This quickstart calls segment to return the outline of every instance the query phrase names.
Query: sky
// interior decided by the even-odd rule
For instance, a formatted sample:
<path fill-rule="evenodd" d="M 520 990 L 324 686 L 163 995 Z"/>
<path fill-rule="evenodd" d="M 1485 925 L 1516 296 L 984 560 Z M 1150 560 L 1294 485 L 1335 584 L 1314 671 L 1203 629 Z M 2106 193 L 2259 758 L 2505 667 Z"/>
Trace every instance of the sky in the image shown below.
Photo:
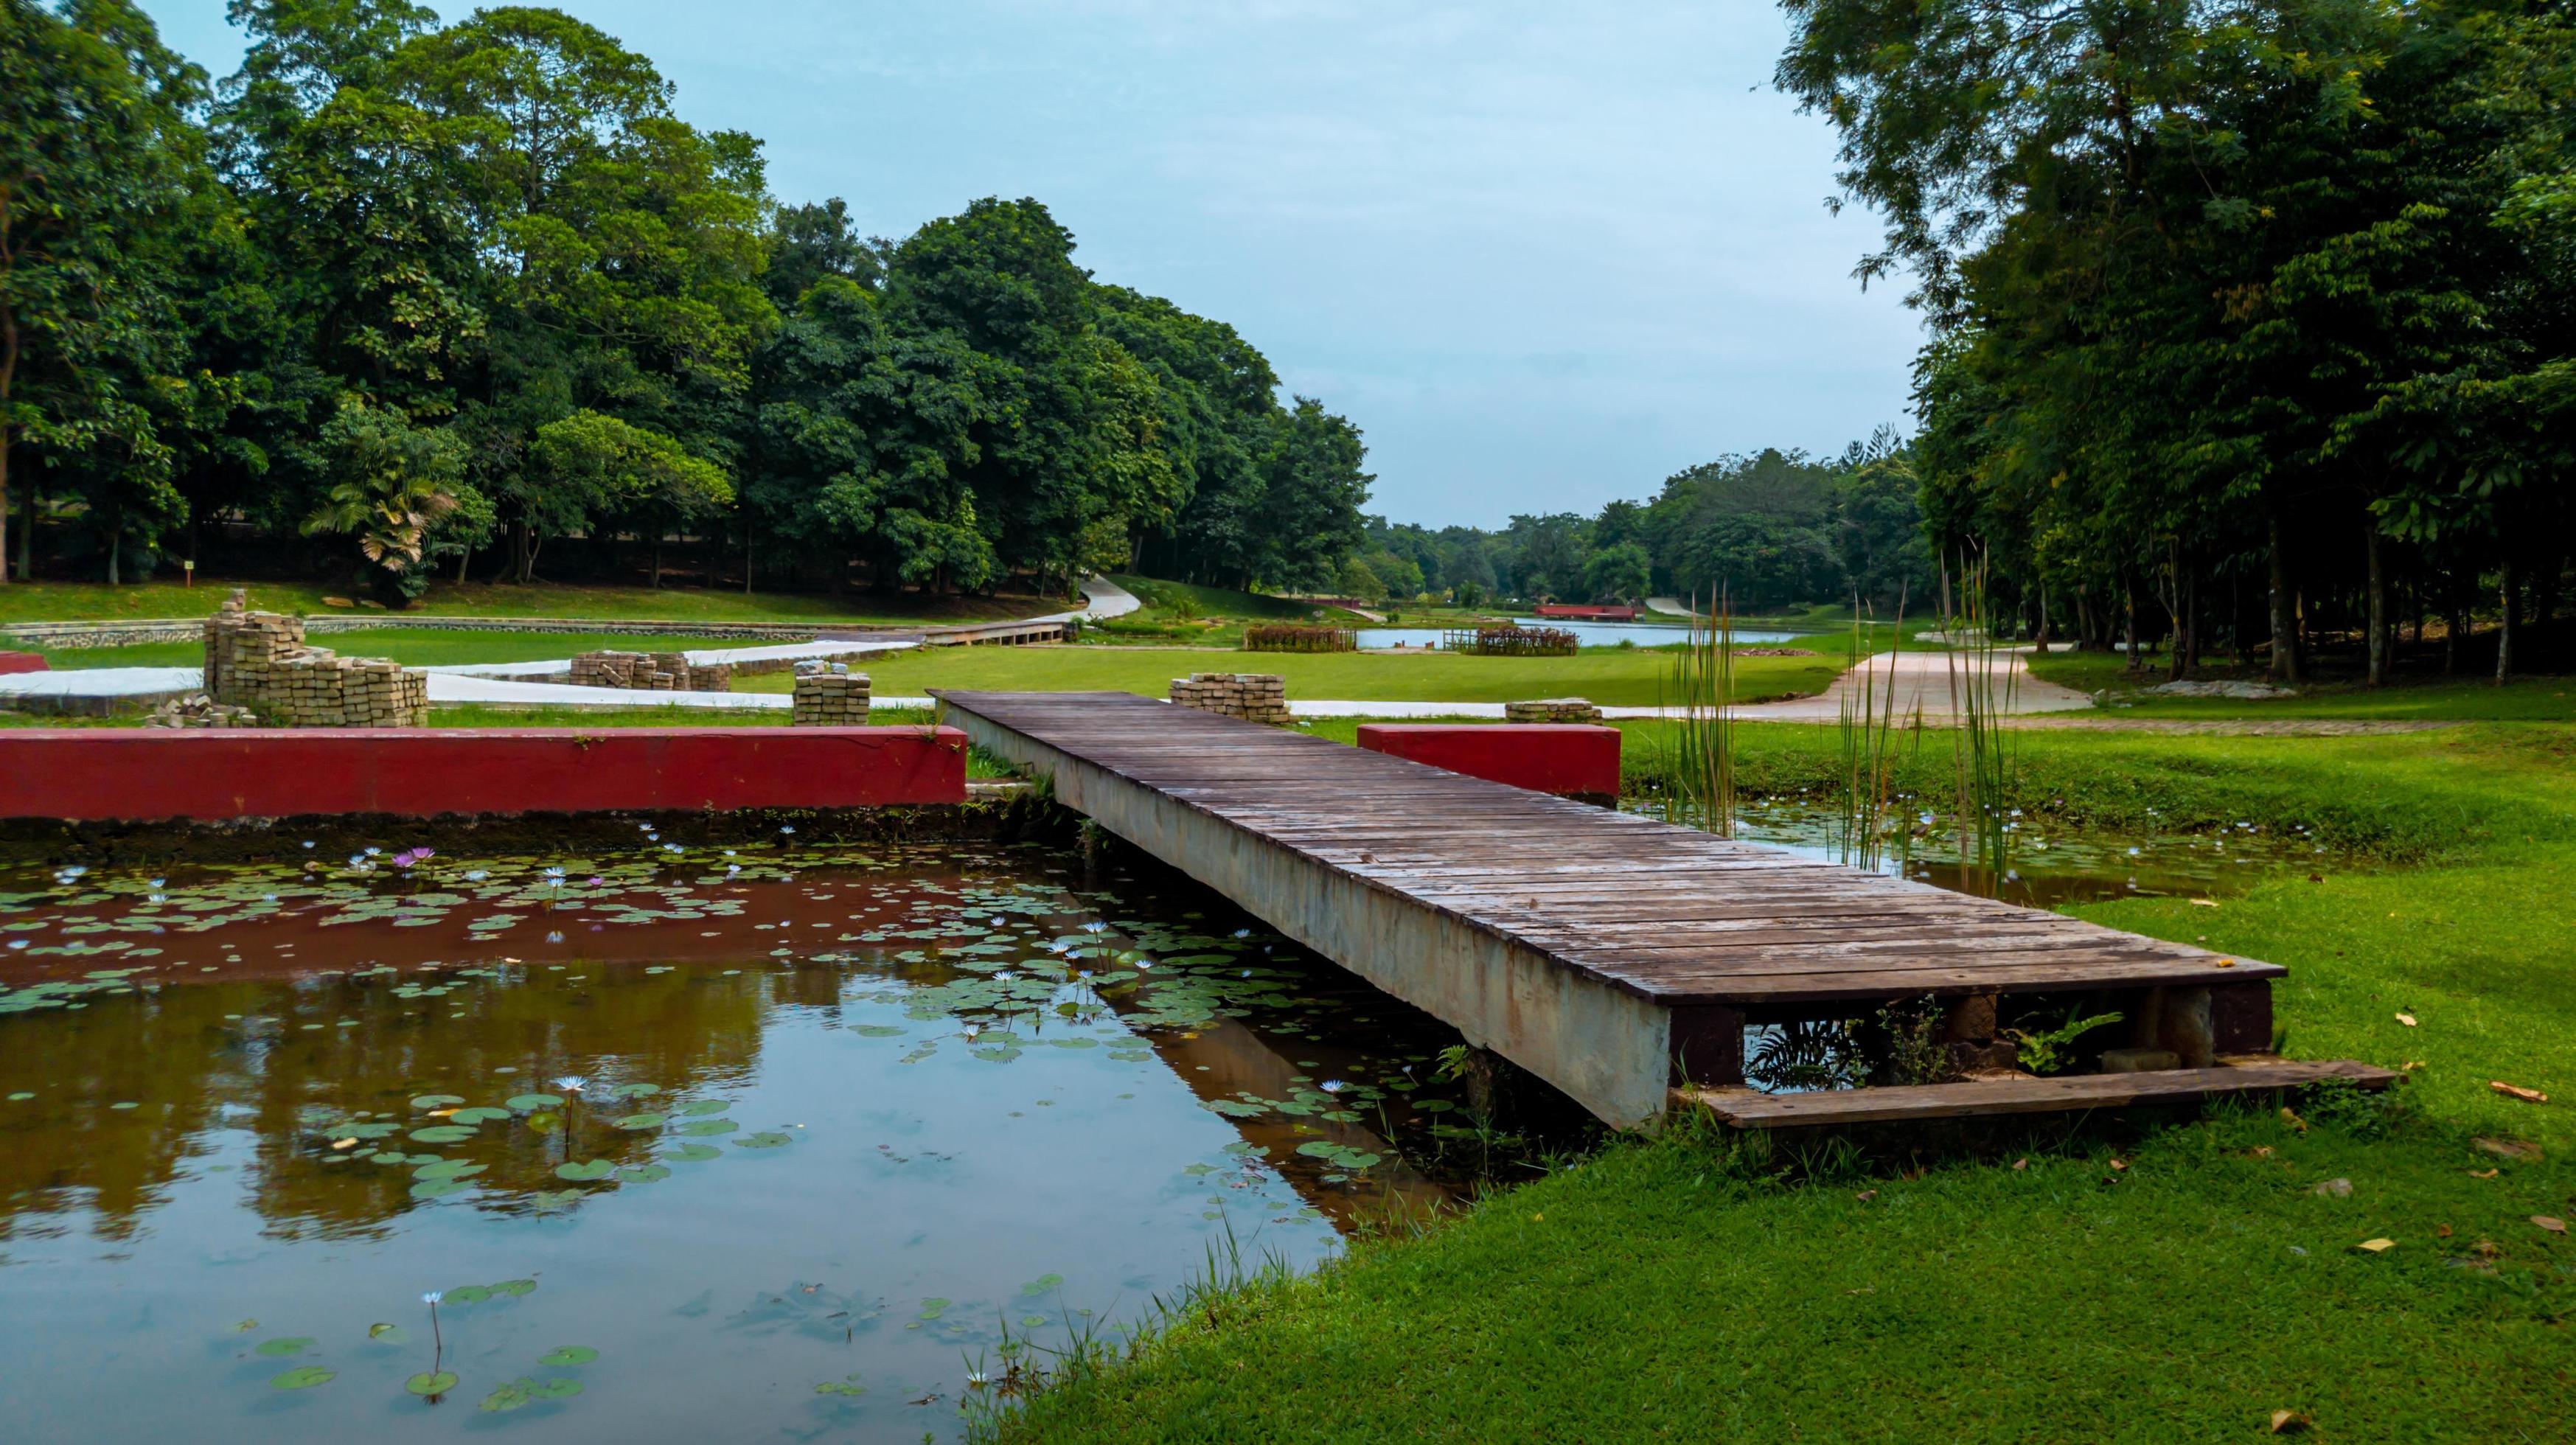
<path fill-rule="evenodd" d="M 1037 197 L 1077 236 L 1076 260 L 1096 274 L 1233 325 L 1268 356 L 1290 393 L 1314 396 L 1362 428 L 1376 480 L 1371 508 L 1398 522 L 1500 526 L 1515 512 L 1595 511 L 1609 499 L 1650 497 L 1679 468 L 1768 446 L 1829 453 L 1887 423 L 1905 427 L 1908 368 L 1922 331 L 1895 286 L 1860 287 L 1850 270 L 1880 232 L 1860 207 L 1832 216 L 1833 135 L 1768 84 L 1787 24 L 1765 0 L 1416 4 L 1388 0 L 559 0 L 557 4 L 651 58 L 678 87 L 678 114 L 703 128 L 745 130 L 765 140 L 771 188 L 784 201 L 845 197 L 864 232 L 898 237 L 981 196 Z M 141 0 L 171 44 L 221 78 L 237 66 L 243 42 L 218 0 Z"/>

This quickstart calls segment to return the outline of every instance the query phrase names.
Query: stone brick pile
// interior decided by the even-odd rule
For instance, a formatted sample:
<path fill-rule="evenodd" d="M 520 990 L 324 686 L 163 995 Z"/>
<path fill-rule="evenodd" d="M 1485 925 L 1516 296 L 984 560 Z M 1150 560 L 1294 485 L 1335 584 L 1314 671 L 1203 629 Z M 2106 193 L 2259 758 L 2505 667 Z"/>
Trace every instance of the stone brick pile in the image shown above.
<path fill-rule="evenodd" d="M 692 665 L 683 652 L 643 653 L 603 650 L 578 654 L 572 661 L 568 682 L 575 685 L 635 690 L 674 691 L 732 691 L 732 664 Z"/>
<path fill-rule="evenodd" d="M 256 726 L 256 718 L 249 708 L 218 704 L 203 692 L 164 701 L 144 717 L 142 727 L 193 729 L 248 727 Z"/>
<path fill-rule="evenodd" d="M 277 725 L 292 727 L 404 727 L 421 725 L 427 717 L 426 675 L 385 659 L 341 658 L 330 650 L 306 646 L 302 620 L 288 615 L 246 610 L 244 593 L 237 590 L 205 624 L 204 688 L 215 704 L 254 710 Z"/>
<path fill-rule="evenodd" d="M 862 726 L 867 723 L 870 704 L 871 682 L 868 674 L 851 672 L 846 664 L 799 663 L 793 685 L 791 724 L 799 726 Z"/>
<path fill-rule="evenodd" d="M 1215 714 L 1268 724 L 1285 724 L 1291 721 L 1285 695 L 1285 676 L 1272 674 L 1196 673 L 1185 679 L 1173 679 L 1170 690 L 1170 702 Z"/>
<path fill-rule="evenodd" d="M 1603 715 L 1597 706 L 1583 698 L 1559 698 L 1506 702 L 1505 718 L 1508 723 L 1562 724 L 1567 723 L 1599 723 Z"/>

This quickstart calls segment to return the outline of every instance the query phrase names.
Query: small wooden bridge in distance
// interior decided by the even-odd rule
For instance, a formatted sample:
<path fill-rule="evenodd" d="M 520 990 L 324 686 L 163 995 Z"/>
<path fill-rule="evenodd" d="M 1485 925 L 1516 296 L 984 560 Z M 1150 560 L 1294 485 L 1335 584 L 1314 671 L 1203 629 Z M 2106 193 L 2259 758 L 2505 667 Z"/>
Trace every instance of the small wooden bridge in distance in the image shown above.
<path fill-rule="evenodd" d="M 1651 1126 L 1670 1106 L 1704 1107 L 1739 1127 L 1843 1125 L 2180 1101 L 2344 1078 L 2379 1087 L 2394 1075 L 2358 1063 L 2287 1061 L 2271 1054 L 2270 981 L 2282 968 L 1916 884 L 1125 693 L 940 692 L 944 718 L 988 751 L 1052 783 L 1054 799 L 1222 893 L 1284 934 L 1459 1029 L 1467 1039 L 1539 1075 L 1615 1127 Z M 1968 1015 L 2008 995 L 2047 995 L 2124 1012 L 2137 1045 L 2172 1050 L 2184 1068 L 1773 1095 L 1743 1085 L 1747 1026 L 1859 1014 L 1930 994 Z"/>

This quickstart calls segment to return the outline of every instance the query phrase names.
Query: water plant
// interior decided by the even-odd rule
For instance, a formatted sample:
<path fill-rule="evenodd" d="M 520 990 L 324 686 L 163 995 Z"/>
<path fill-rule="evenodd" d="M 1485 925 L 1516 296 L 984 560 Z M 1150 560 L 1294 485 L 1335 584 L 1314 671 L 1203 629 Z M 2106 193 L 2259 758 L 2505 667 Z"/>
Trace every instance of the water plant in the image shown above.
<path fill-rule="evenodd" d="M 1869 610 L 1855 597 L 1849 649 L 1852 673 L 1857 674 L 1858 686 L 1845 685 L 1838 710 L 1838 764 L 1835 777 L 1834 843 L 1843 864 L 1875 869 L 1883 855 L 1894 798 L 1896 716 L 1904 605 L 1900 592 L 1893 643 L 1886 657 L 1883 684 L 1877 658 L 1868 652 Z"/>
<path fill-rule="evenodd" d="M 1678 651 L 1668 680 L 1679 709 L 1678 725 L 1663 734 L 1667 751 L 1662 770 L 1669 791 L 1667 816 L 1673 821 L 1729 838 L 1734 837 L 1735 811 L 1734 643 L 1730 593 L 1722 586 L 1714 598 L 1714 613 L 1703 620 L 1698 594 L 1693 593 L 1685 644 Z"/>
<path fill-rule="evenodd" d="M 1961 558 L 1956 610 L 1942 620 L 1949 649 L 1944 653 L 1954 722 L 1953 737 L 1961 857 L 1972 866 L 1999 871 L 2006 867 L 2013 829 L 2005 813 L 2016 779 L 2015 757 L 2003 719 L 2014 710 L 2018 673 L 2012 654 L 1999 637 L 2004 620 L 1995 616 L 1989 590 L 1989 559 L 1981 552 L 1972 559 Z"/>

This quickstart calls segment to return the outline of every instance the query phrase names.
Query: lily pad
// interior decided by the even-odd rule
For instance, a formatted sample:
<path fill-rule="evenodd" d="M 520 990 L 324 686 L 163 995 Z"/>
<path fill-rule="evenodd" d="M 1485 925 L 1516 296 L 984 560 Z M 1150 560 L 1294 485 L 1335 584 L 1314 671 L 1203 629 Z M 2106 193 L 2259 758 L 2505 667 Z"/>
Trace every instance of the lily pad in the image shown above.
<path fill-rule="evenodd" d="M 607 1177 L 615 1171 L 616 1165 L 610 1161 L 593 1159 L 588 1161 L 568 1162 L 557 1166 L 554 1172 L 558 1178 L 575 1182 L 599 1180 Z"/>
<path fill-rule="evenodd" d="M 336 1371 L 318 1366 L 304 1366 L 288 1370 L 272 1378 L 270 1383 L 273 1388 L 281 1390 L 301 1390 L 325 1384 L 336 1377 Z"/>
<path fill-rule="evenodd" d="M 691 1101 L 679 1107 L 675 1112 L 680 1115 L 690 1117 L 703 1117 L 721 1114 L 731 1107 L 731 1100 L 703 1099 Z"/>
<path fill-rule="evenodd" d="M 584 1388 L 581 1381 L 567 1377 L 557 1377 L 529 1384 L 528 1393 L 534 1399 L 564 1399 L 581 1394 Z"/>
<path fill-rule="evenodd" d="M 405 1343 L 408 1338 L 407 1332 L 400 1326 L 385 1322 L 378 1322 L 369 1327 L 368 1334 L 369 1340 L 395 1344 Z"/>
<path fill-rule="evenodd" d="M 493 1293 L 490 1287 L 478 1284 L 447 1289 L 442 1295 L 442 1302 L 451 1305 L 460 1305 L 476 1303 L 489 1299 Z"/>
<path fill-rule="evenodd" d="M 594 1348 L 583 1346 L 562 1346 L 541 1357 L 538 1363 L 551 1366 L 576 1366 L 593 1362 L 599 1358 L 599 1352 Z"/>
<path fill-rule="evenodd" d="M 418 1373 L 408 1378 L 405 1383 L 405 1389 L 414 1395 L 426 1397 L 436 1397 L 455 1387 L 459 1380 L 456 1373 L 448 1371 Z"/>
<path fill-rule="evenodd" d="M 656 1164 L 620 1167 L 616 1177 L 623 1183 L 642 1183 L 657 1182 L 670 1177 L 672 1171 L 665 1166 Z"/>
<path fill-rule="evenodd" d="M 529 1278 L 521 1278 L 499 1282 L 488 1287 L 493 1295 L 514 1297 L 523 1296 L 533 1292 L 537 1287 L 537 1281 Z"/>
<path fill-rule="evenodd" d="M 301 1354 L 317 1342 L 311 1337 L 284 1337 L 264 1341 L 254 1349 L 256 1354 L 269 1357 L 285 1357 Z"/>
<path fill-rule="evenodd" d="M 620 1117 L 612 1121 L 615 1127 L 631 1130 L 645 1130 L 657 1128 L 667 1122 L 669 1116 L 659 1113 L 645 1112 Z"/>
<path fill-rule="evenodd" d="M 529 1382 L 523 1380 L 505 1383 L 495 1388 L 480 1404 L 480 1410 L 487 1412 L 506 1412 L 521 1408 L 530 1402 Z"/>
<path fill-rule="evenodd" d="M 449 1117 L 452 1124 L 469 1125 L 505 1120 L 514 1116 L 510 1109 L 492 1106 L 475 1106 L 456 1110 Z"/>
<path fill-rule="evenodd" d="M 414 1169 L 414 1177 L 420 1180 L 443 1179 L 460 1179 L 484 1172 L 488 1166 L 463 1160 L 443 1158 Z"/>
<path fill-rule="evenodd" d="M 791 1141 L 791 1137 L 788 1133 L 773 1131 L 761 1131 L 743 1137 L 734 1141 L 737 1148 L 772 1148 L 788 1145 Z"/>
<path fill-rule="evenodd" d="M 471 1126 L 441 1125 L 411 1131 L 408 1137 L 417 1142 L 429 1144 L 449 1144 L 465 1142 L 475 1138 L 476 1132 Z"/>
<path fill-rule="evenodd" d="M 737 1122 L 729 1119 L 701 1119 L 681 1126 L 676 1132 L 683 1136 L 698 1137 L 713 1137 L 736 1132 L 740 1127 Z"/>
<path fill-rule="evenodd" d="M 1056 1289 L 1064 1283 L 1064 1278 L 1061 1274 L 1049 1273 L 1025 1284 L 1021 1288 L 1021 1293 L 1025 1296 L 1039 1296 Z"/>
<path fill-rule="evenodd" d="M 820 1383 L 815 1386 L 815 1394 L 849 1397 L 863 1396 L 867 1393 L 867 1387 L 857 1382 L 857 1377 L 854 1375 L 843 1380 Z"/>
<path fill-rule="evenodd" d="M 412 1108 L 425 1110 L 464 1104 L 468 1102 L 461 1096 L 442 1094 L 425 1094 L 411 1099 Z"/>
<path fill-rule="evenodd" d="M 552 1094 L 530 1093 L 511 1097 L 504 1102 L 512 1111 L 525 1112 L 558 1108 L 564 1103 L 560 1097 Z"/>
<path fill-rule="evenodd" d="M 634 1098 L 650 1096 L 662 1092 L 661 1086 L 648 1083 L 625 1083 L 607 1091 L 609 1097 L 624 1098 Z"/>
<path fill-rule="evenodd" d="M 721 1150 L 709 1145 L 690 1143 L 677 1146 L 666 1157 L 679 1161 L 690 1162 L 704 1162 L 721 1157 Z"/>
<path fill-rule="evenodd" d="M 433 1178 L 414 1184 L 408 1193 L 413 1198 L 425 1201 L 441 1198 L 464 1192 L 473 1186 L 470 1180 L 456 1178 Z"/>

